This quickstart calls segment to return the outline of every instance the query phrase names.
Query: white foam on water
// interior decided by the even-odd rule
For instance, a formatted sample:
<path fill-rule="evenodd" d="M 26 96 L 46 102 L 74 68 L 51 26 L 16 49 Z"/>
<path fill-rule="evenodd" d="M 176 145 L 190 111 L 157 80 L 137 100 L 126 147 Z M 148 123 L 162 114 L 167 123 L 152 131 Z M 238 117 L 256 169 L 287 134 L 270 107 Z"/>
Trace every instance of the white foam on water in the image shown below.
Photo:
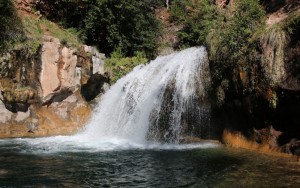
<path fill-rule="evenodd" d="M 135 143 L 129 140 L 123 139 L 117 139 L 113 138 L 109 139 L 100 139 L 96 142 L 84 141 L 80 140 L 75 136 L 53 136 L 55 137 L 37 138 L 23 138 L 4 140 L 0 141 L 0 146 L 5 145 L 13 144 L 16 149 L 25 154 L 27 153 L 31 154 L 32 153 L 41 154 L 65 152 L 87 152 L 91 153 L 98 152 L 119 151 L 126 150 L 182 150 L 203 149 L 220 147 L 220 144 L 213 142 L 209 142 L 185 144 L 169 144 L 153 143 L 149 143 L 145 144 Z"/>

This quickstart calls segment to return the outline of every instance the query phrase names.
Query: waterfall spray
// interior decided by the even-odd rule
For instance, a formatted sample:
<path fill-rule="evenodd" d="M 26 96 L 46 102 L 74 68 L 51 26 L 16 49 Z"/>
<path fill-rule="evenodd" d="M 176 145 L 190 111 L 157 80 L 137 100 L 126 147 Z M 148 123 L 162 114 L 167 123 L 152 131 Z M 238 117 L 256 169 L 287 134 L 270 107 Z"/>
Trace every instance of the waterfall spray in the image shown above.
<path fill-rule="evenodd" d="M 207 120 L 209 113 L 209 107 L 203 103 L 201 99 L 205 97 L 205 86 L 204 78 L 209 76 L 203 74 L 208 67 L 207 54 L 204 47 L 194 47 L 168 55 L 159 57 L 153 61 L 146 65 L 141 65 L 137 67 L 130 73 L 119 80 L 110 89 L 102 98 L 91 120 L 84 131 L 79 135 L 91 140 L 98 140 L 104 138 L 126 139 L 138 143 L 144 143 L 148 141 L 156 141 L 172 143 L 178 143 L 183 135 L 188 135 L 194 132 L 201 132 L 201 120 Z"/>

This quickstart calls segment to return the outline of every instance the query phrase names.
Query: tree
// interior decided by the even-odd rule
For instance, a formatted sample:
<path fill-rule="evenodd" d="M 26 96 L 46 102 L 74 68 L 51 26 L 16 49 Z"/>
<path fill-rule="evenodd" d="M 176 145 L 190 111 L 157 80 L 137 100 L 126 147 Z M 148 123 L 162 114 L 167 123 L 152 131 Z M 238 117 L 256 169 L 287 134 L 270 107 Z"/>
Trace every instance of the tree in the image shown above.
<path fill-rule="evenodd" d="M 137 51 L 144 51 L 148 57 L 154 55 L 155 51 L 157 47 L 156 40 L 158 34 L 159 28 L 158 22 L 155 18 L 154 13 L 149 4 L 143 1 L 122 0 L 122 1 L 98 0 L 92 3 L 84 21 L 85 27 L 84 32 L 87 42 L 91 44 L 97 45 L 102 52 L 109 54 L 117 48 L 121 48 L 123 53 L 130 56 L 133 55 Z"/>

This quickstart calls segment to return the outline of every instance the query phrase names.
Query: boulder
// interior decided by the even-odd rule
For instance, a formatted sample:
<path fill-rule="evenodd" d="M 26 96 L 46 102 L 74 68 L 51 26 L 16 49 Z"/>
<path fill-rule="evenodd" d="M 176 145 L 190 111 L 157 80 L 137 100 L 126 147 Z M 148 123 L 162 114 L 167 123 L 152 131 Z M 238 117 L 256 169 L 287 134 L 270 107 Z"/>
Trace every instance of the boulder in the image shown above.
<path fill-rule="evenodd" d="M 41 55 L 41 67 L 42 65 L 40 76 L 40 80 L 42 91 L 42 96 L 43 102 L 45 102 L 51 98 L 54 92 L 58 90 L 60 86 L 60 81 L 58 75 L 60 53 L 59 51 L 60 45 L 60 41 L 57 39 L 49 36 L 45 36 L 42 48 Z"/>
<path fill-rule="evenodd" d="M 0 124 L 7 124 L 11 122 L 15 122 L 20 123 L 24 122 L 26 119 L 30 117 L 30 110 L 28 110 L 24 112 L 18 111 L 20 112 L 15 112 L 15 113 L 7 109 L 7 107 L 0 99 Z"/>

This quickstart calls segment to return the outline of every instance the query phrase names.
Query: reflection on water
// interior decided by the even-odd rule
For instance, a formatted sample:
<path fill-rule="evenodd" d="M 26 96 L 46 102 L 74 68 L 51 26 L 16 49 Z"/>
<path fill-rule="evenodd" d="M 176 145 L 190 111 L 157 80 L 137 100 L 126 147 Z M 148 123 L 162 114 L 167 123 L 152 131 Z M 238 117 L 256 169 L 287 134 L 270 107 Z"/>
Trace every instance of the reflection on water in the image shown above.
<path fill-rule="evenodd" d="M 90 152 L 78 149 L 76 152 L 69 151 L 45 152 L 33 152 L 37 148 L 19 141 L 13 141 L 9 142 L 0 142 L 0 186 L 45 186 L 72 187 L 76 186 L 85 187 L 93 186 L 102 187 L 275 187 L 280 187 L 284 186 L 295 187 L 300 187 L 300 166 L 291 162 L 287 159 L 279 158 L 243 151 L 238 151 L 222 147 L 194 148 L 186 149 L 178 148 L 134 149 Z"/>

